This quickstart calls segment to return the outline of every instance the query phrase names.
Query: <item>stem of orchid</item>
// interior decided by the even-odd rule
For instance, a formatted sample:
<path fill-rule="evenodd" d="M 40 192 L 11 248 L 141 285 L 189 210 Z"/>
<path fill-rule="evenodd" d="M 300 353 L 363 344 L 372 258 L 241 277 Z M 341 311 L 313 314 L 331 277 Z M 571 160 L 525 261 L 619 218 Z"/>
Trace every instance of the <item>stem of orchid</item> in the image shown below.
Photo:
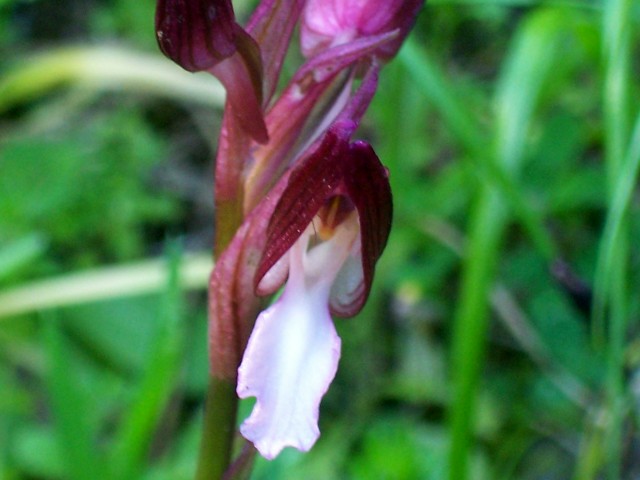
<path fill-rule="evenodd" d="M 230 466 L 233 452 L 233 443 L 236 426 L 238 399 L 236 392 L 236 378 L 220 378 L 210 375 L 205 405 L 202 434 L 195 480 L 216 480 L 222 478 Z M 222 201 L 216 198 L 216 233 L 214 251 L 214 257 L 218 259 L 231 241 L 242 220 L 242 195 L 238 195 L 236 201 Z"/>
<path fill-rule="evenodd" d="M 237 230 L 240 226 L 243 220 L 243 201 L 238 201 L 224 200 L 216 199 L 216 203 L 215 208 L 216 210 L 214 258 L 219 258 L 233 238 Z M 238 197 L 243 198 L 242 191 L 240 188 Z"/>
<path fill-rule="evenodd" d="M 216 480 L 222 478 L 231 464 L 238 403 L 236 392 L 236 378 L 229 375 L 223 377 L 210 375 L 206 398 L 201 441 L 195 480 Z M 233 163 L 221 162 L 219 154 L 216 169 L 216 195 L 215 202 L 216 214 L 215 221 L 214 258 L 218 259 L 229 245 L 243 220 L 242 209 L 244 198 L 244 190 L 238 180 L 238 168 Z M 229 135 L 234 135 L 233 129 L 238 127 L 235 122 L 228 122 L 227 126 Z M 236 154 L 239 152 L 227 152 Z"/>
<path fill-rule="evenodd" d="M 210 377 L 206 401 L 202 435 L 196 476 L 196 480 L 213 480 L 222 478 L 230 464 L 231 459 L 237 409 L 237 397 L 235 391 L 235 380 Z"/>
<path fill-rule="evenodd" d="M 233 452 L 233 444 L 236 422 L 238 403 L 238 398 L 236 394 L 236 378 L 221 378 L 210 375 L 205 405 L 202 434 L 195 480 L 216 480 L 221 479 L 230 466 Z M 215 254 L 217 259 L 233 236 L 228 233 L 235 231 L 236 226 L 233 221 L 218 220 L 217 226 L 226 228 L 221 228 L 216 237 Z M 219 213 L 219 218 L 223 219 L 225 214 L 224 208 Z"/>

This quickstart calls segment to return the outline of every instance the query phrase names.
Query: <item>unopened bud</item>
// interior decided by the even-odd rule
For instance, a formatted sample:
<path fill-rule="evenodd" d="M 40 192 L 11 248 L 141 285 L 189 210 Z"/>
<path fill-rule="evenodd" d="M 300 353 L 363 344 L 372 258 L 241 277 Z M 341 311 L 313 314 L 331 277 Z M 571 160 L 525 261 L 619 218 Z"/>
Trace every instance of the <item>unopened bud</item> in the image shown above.
<path fill-rule="evenodd" d="M 230 0 L 158 0 L 156 12 L 156 30 L 157 40 L 160 48 L 166 56 L 185 69 L 192 72 L 206 70 L 230 56 L 236 51 L 235 38 L 236 24 L 232 6 Z"/>
<path fill-rule="evenodd" d="M 353 41 L 363 37 L 373 36 L 398 31 L 397 37 L 381 46 L 375 55 L 379 58 L 387 60 L 395 55 L 414 22 L 418 11 L 422 4 L 423 0 L 345 0 L 341 1 L 321 0 L 309 0 L 306 5 L 302 23 L 301 40 L 303 53 L 308 57 L 316 54 L 326 49 Z"/>

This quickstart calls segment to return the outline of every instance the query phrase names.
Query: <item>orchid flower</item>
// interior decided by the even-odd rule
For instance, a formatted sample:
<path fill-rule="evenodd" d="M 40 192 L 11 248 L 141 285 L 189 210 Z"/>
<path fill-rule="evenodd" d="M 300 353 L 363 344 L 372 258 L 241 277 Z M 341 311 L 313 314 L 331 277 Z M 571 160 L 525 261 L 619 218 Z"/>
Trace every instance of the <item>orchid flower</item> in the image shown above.
<path fill-rule="evenodd" d="M 209 314 L 210 321 L 209 344 L 212 371 L 222 377 L 235 377 L 237 367 L 241 359 L 254 323 L 245 320 L 251 317 L 255 318 L 264 305 L 259 296 L 268 295 L 271 291 L 255 288 L 254 281 L 265 252 L 271 251 L 276 242 L 276 237 L 267 235 L 269 226 L 282 211 L 282 199 L 294 170 L 293 168 L 284 173 L 277 183 L 249 214 L 236 232 L 225 251 L 218 258 L 211 277 L 209 289 L 210 293 Z M 372 68 L 370 72 L 364 77 L 357 90 L 340 112 L 331 130 L 339 133 L 344 143 L 355 130 L 376 90 L 378 75 L 378 68 Z M 314 155 L 322 155 L 323 150 L 319 147 L 329 131 L 308 148 L 295 165 L 302 165 L 309 162 L 308 158 Z M 304 204 L 308 203 L 301 190 L 300 195 L 295 201 Z M 279 279 L 282 284 L 287 270 L 274 269 L 270 276 L 277 271 L 284 272 L 284 276 Z M 291 198 L 290 192 L 286 198 Z"/>
<path fill-rule="evenodd" d="M 227 90 L 229 101 L 233 106 L 234 114 L 247 132 L 258 141 L 264 143 L 269 139 L 261 113 L 262 91 L 262 62 L 258 45 L 252 37 L 236 23 L 231 0 L 159 0 L 156 11 L 156 32 L 159 46 L 166 55 L 188 71 L 208 71 L 220 79 Z"/>
<path fill-rule="evenodd" d="M 262 0 L 244 29 L 236 21 L 230 0 L 158 0 L 156 27 L 159 46 L 166 55 L 188 71 L 206 71 L 216 76 L 228 90 L 216 162 L 215 194 L 216 210 L 216 265 L 209 284 L 209 343 L 212 377 L 236 381 L 238 397 L 257 397 L 251 416 L 241 425 L 241 432 L 268 459 L 274 458 L 286 445 L 307 451 L 318 439 L 318 411 L 321 399 L 335 375 L 340 355 L 340 343 L 331 316 L 353 317 L 363 307 L 371 287 L 375 266 L 386 244 L 391 222 L 392 202 L 387 171 L 367 142 L 351 140 L 377 88 L 377 79 L 381 66 L 395 55 L 414 22 L 423 0 Z M 283 61 L 298 22 L 303 63 L 277 96 Z M 279 300 L 263 310 L 266 299 L 285 284 Z"/>
<path fill-rule="evenodd" d="M 349 143 L 348 136 L 353 127 L 338 122 L 326 134 L 317 148 L 295 168 L 277 205 L 267 231 L 267 245 L 255 276 L 257 292 L 271 294 L 279 287 L 289 273 L 282 296 L 258 317 L 239 368 L 237 392 L 242 399 L 253 395 L 258 399 L 252 414 L 242 425 L 241 432 L 268 459 L 274 458 L 284 446 L 292 446 L 304 451 L 309 450 L 319 436 L 317 422 L 320 401 L 335 375 L 340 355 L 340 343 L 330 315 L 352 316 L 361 309 L 370 290 L 375 264 L 386 243 L 391 223 L 391 194 L 386 171 L 369 145 L 363 142 Z"/>

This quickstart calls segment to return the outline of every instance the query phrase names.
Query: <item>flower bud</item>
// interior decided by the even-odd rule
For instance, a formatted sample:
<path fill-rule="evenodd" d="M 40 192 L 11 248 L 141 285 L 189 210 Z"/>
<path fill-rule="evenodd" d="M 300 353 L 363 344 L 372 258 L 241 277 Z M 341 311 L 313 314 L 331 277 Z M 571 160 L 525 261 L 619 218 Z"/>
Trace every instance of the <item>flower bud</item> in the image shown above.
<path fill-rule="evenodd" d="M 379 58 L 387 60 L 395 55 L 414 22 L 418 11 L 422 4 L 422 0 L 308 0 L 303 17 L 301 35 L 302 50 L 306 57 L 312 56 L 326 49 L 348 43 L 363 37 L 378 35 L 397 31 L 398 35 L 379 49 L 376 54 Z"/>
<path fill-rule="evenodd" d="M 158 0 L 156 14 L 156 33 L 159 46 L 164 54 L 186 70 L 193 72 L 207 70 L 216 64 L 232 55 L 236 51 L 235 38 L 236 27 L 235 18 L 230 0 Z"/>
<path fill-rule="evenodd" d="M 183 68 L 191 72 L 208 71 L 218 78 L 224 85 L 230 102 L 234 108 L 234 114 L 244 130 L 254 139 L 260 143 L 267 143 L 268 135 L 264 122 L 262 109 L 263 89 L 263 69 L 260 50 L 254 39 L 236 23 L 231 0 L 158 0 L 156 12 L 156 33 L 159 46 L 165 55 Z"/>

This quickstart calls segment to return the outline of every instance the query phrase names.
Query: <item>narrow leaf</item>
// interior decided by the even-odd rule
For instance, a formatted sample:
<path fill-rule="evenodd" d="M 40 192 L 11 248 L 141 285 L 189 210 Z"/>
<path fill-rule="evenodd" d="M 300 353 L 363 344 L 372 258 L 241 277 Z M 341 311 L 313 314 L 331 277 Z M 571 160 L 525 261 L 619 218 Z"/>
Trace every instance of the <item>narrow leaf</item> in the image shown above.
<path fill-rule="evenodd" d="M 143 470 L 146 454 L 175 386 L 176 378 L 180 368 L 183 349 L 184 331 L 182 320 L 182 310 L 181 287 L 179 282 L 180 250 L 176 244 L 169 246 L 167 257 L 169 275 L 165 294 L 159 309 L 159 320 L 160 324 L 154 344 L 150 349 L 144 374 L 133 404 L 129 409 L 117 434 L 111 462 L 115 478 L 137 478 Z"/>
<path fill-rule="evenodd" d="M 46 378 L 47 388 L 55 424 L 55 428 L 58 447 L 63 459 L 68 477 L 73 480 L 90 480 L 103 476 L 100 459 L 97 454 L 94 435 L 89 422 L 89 416 L 82 413 L 86 411 L 88 403 L 80 384 L 72 373 L 74 369 L 70 361 L 71 346 L 61 330 L 59 321 L 51 319 L 44 326 L 46 350 L 50 369 Z"/>

